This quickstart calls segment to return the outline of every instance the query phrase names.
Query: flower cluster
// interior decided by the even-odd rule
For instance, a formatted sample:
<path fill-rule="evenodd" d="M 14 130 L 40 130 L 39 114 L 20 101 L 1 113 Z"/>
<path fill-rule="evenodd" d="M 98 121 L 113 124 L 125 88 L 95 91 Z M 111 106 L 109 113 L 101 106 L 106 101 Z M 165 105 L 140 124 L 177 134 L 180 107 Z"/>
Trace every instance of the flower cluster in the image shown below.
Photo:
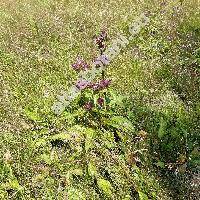
<path fill-rule="evenodd" d="M 89 65 L 83 60 L 80 58 L 78 58 L 76 62 L 73 64 L 72 63 L 72 67 L 75 71 L 79 71 L 78 72 L 82 70 L 86 70 L 89 69 Z"/>
<path fill-rule="evenodd" d="M 92 83 L 86 80 L 80 80 L 76 83 L 76 87 L 81 90 L 83 90 L 87 88 L 90 88 L 94 90 L 92 91 L 99 91 L 105 89 L 110 85 L 111 81 L 112 80 L 104 79 L 106 80 L 102 80 L 98 81 L 100 82 Z"/>
<path fill-rule="evenodd" d="M 104 100 L 105 99 L 101 97 L 97 99 L 97 103 L 101 106 L 103 106 Z"/>
<path fill-rule="evenodd" d="M 93 106 L 92 102 L 86 102 L 84 106 L 84 107 L 86 110 L 90 110 L 94 107 Z"/>
<path fill-rule="evenodd" d="M 92 88 L 95 92 L 96 91 L 102 90 L 106 88 L 110 85 L 111 81 L 111 80 L 104 79 L 106 80 L 102 80 L 94 84 L 92 84 Z"/>
<path fill-rule="evenodd" d="M 91 84 L 92 86 L 91 82 L 90 82 L 86 80 L 79 80 L 78 82 L 77 80 L 76 86 L 79 90 L 83 90 L 87 88 L 91 88 Z"/>
<path fill-rule="evenodd" d="M 78 80 L 76 84 L 76 86 L 79 90 L 83 91 L 85 89 L 90 89 L 96 93 L 94 94 L 99 94 L 96 92 L 98 92 L 105 89 L 110 85 L 111 81 L 112 80 L 106 79 L 105 80 L 104 75 L 102 75 L 102 80 L 100 80 L 97 82 L 93 83 L 87 80 Z M 100 35 L 99 36 L 95 38 L 95 42 L 98 46 L 98 47 L 101 51 L 101 56 L 102 54 L 102 53 L 105 49 L 105 42 L 107 39 L 107 35 L 106 31 L 101 31 Z M 72 68 L 76 71 L 80 72 L 82 70 L 87 70 L 89 69 L 89 65 L 83 60 L 79 58 L 78 58 L 76 62 L 77 63 L 72 64 Z M 93 101 L 89 101 L 85 102 L 83 108 L 89 111 L 94 107 L 94 105 Z M 104 101 L 105 101 L 103 97 L 99 97 L 97 100 L 97 104 L 101 107 L 104 105 Z"/>
<path fill-rule="evenodd" d="M 90 100 L 88 103 L 87 101 L 84 105 L 84 109 L 89 111 L 92 110 L 93 106 L 94 106 L 92 102 Z M 104 98 L 100 97 L 97 99 L 97 101 L 98 105 L 102 107 L 104 103 Z"/>
<path fill-rule="evenodd" d="M 95 43 L 99 46 L 97 47 L 101 50 L 105 50 L 105 46 L 106 48 L 105 43 L 105 42 L 107 39 L 107 34 L 105 30 L 101 31 L 100 35 L 95 38 Z"/>

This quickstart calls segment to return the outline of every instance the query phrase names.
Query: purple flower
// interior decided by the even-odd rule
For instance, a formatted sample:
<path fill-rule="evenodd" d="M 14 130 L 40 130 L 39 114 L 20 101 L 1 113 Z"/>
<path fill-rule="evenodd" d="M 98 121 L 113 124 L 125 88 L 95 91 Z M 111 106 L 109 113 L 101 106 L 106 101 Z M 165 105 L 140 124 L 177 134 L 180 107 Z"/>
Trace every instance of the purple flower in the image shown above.
<path fill-rule="evenodd" d="M 100 60 L 101 60 L 103 64 L 108 65 L 110 61 L 108 56 L 106 55 L 102 55 L 100 56 Z"/>
<path fill-rule="evenodd" d="M 104 41 L 104 39 L 100 36 L 98 36 L 95 40 L 96 44 L 98 45 L 102 45 L 102 44 Z"/>
<path fill-rule="evenodd" d="M 85 109 L 87 110 L 91 110 L 93 106 L 92 102 L 86 102 L 84 106 Z"/>
<path fill-rule="evenodd" d="M 104 43 L 107 39 L 107 34 L 105 30 L 101 31 L 101 33 L 99 34 L 100 35 L 95 38 L 95 42 L 98 46 L 99 49 L 104 50 L 106 46 L 105 45 Z"/>
<path fill-rule="evenodd" d="M 101 96 L 100 98 L 98 98 L 97 102 L 101 107 L 103 105 L 104 101 L 104 100 Z"/>
<path fill-rule="evenodd" d="M 89 81 L 85 80 L 80 80 L 76 83 L 76 87 L 81 90 L 82 90 L 90 86 L 91 84 Z"/>
<path fill-rule="evenodd" d="M 95 91 L 101 90 L 106 88 L 110 85 L 111 81 L 111 80 L 104 79 L 106 80 L 102 80 L 94 84 L 90 84 L 92 85 L 90 87 Z"/>
<path fill-rule="evenodd" d="M 104 41 L 102 37 L 97 37 L 95 41 L 95 42 L 98 46 L 99 49 L 105 49 L 105 46 Z"/>
<path fill-rule="evenodd" d="M 79 58 L 78 58 L 76 62 L 73 64 L 72 63 L 72 67 L 75 71 L 86 70 L 89 68 L 89 65 L 83 60 Z"/>
<path fill-rule="evenodd" d="M 104 79 L 106 80 L 101 80 L 100 83 L 100 85 L 102 89 L 106 88 L 110 85 L 111 81 L 112 80 Z"/>
<path fill-rule="evenodd" d="M 94 59 L 94 63 L 96 66 L 96 68 L 102 67 L 109 64 L 110 62 L 109 58 L 107 57 L 109 56 L 107 56 L 103 54 L 104 55 L 99 56 L 99 57 Z"/>
<path fill-rule="evenodd" d="M 96 83 L 91 86 L 94 91 L 100 90 L 101 88 L 102 87 L 98 84 L 100 83 Z"/>
<path fill-rule="evenodd" d="M 80 68 L 78 64 L 77 66 L 77 63 L 73 63 L 75 64 L 72 64 L 72 68 L 77 71 L 79 71 Z"/>
<path fill-rule="evenodd" d="M 102 30 L 100 34 L 101 37 L 105 40 L 107 40 L 107 32 L 104 30 Z"/>

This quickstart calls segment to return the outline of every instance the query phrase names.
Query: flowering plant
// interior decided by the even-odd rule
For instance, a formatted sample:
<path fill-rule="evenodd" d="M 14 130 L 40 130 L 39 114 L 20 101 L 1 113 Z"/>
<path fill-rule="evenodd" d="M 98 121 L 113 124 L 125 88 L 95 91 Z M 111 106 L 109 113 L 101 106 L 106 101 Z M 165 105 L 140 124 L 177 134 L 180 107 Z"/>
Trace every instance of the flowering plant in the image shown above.
<path fill-rule="evenodd" d="M 114 188 L 116 188 L 115 184 L 105 176 L 102 171 L 106 171 L 110 165 L 110 168 L 108 174 L 116 173 L 116 177 L 119 177 L 119 183 L 117 187 L 122 187 L 120 184 L 121 179 L 125 180 L 128 188 L 130 184 L 130 180 L 119 170 L 116 172 L 112 170 L 118 167 L 123 168 L 129 154 L 133 141 L 132 137 L 135 132 L 133 124 L 129 121 L 125 115 L 124 97 L 118 95 L 110 87 L 112 82 L 110 78 L 107 76 L 105 66 L 95 81 L 86 78 L 82 78 L 76 82 L 75 86 L 80 92 L 72 102 L 58 118 L 50 119 L 47 126 L 56 127 L 56 128 L 48 130 L 48 135 L 42 135 L 41 137 L 36 143 L 37 148 L 50 145 L 52 148 L 52 152 L 55 148 L 59 150 L 59 157 L 60 153 L 66 161 L 70 179 L 71 182 L 75 181 L 75 177 L 81 177 L 89 183 L 95 185 L 102 194 L 103 198 L 111 198 L 115 192 Z M 72 68 L 80 75 L 82 71 L 86 72 L 92 67 L 85 61 L 79 57 L 73 65 L 72 63 Z M 95 42 L 99 50 L 101 56 L 105 50 L 107 38 L 107 33 L 103 31 L 96 37 Z M 26 112 L 33 120 L 38 119 L 38 116 L 28 110 Z M 45 157 L 48 163 L 52 163 L 55 161 Z M 112 160 L 109 164 L 105 163 L 109 156 Z M 46 125 L 46 121 L 42 121 L 41 125 Z M 98 69 L 101 67 L 97 63 L 96 68 Z M 120 114 L 124 112 L 124 116 Z"/>
<path fill-rule="evenodd" d="M 114 93 L 110 88 L 111 83 L 112 81 L 106 77 L 105 67 L 101 73 L 99 80 L 92 81 L 83 79 L 78 80 L 75 85 L 81 91 L 80 94 L 74 102 L 68 109 L 73 112 L 78 110 L 82 112 L 82 116 L 79 111 L 76 117 L 77 117 L 79 122 L 81 121 L 85 123 L 89 121 L 89 122 L 93 121 L 98 121 L 104 118 L 109 116 L 111 112 L 115 109 L 114 97 Z M 102 55 L 106 48 L 106 42 L 108 39 L 107 33 L 105 30 L 101 31 L 99 35 L 95 37 L 94 41 L 99 51 L 100 55 Z M 90 65 L 85 61 L 81 58 L 77 58 L 76 62 L 72 64 L 72 68 L 78 73 L 82 71 L 86 71 L 90 69 Z M 96 64 L 96 68 L 99 68 L 98 64 Z M 82 119 L 84 118 L 85 120 Z"/>

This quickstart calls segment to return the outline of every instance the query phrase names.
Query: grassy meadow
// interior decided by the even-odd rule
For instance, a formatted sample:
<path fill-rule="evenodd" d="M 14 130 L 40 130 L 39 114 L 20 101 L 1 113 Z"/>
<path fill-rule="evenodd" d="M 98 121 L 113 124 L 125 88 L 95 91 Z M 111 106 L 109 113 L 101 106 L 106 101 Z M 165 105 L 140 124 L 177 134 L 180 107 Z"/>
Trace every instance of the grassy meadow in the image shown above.
<path fill-rule="evenodd" d="M 159 0 L 106 0 L 69 0 L 0 0 L 0 81 L 1 85 L 0 94 L 0 200 L 13 199 L 34 200 L 38 199 L 53 200 L 117 199 L 122 200 L 137 199 L 142 200 L 199 199 L 199 174 L 200 156 L 199 152 L 200 108 L 200 0 L 194 0 L 165 1 Z M 106 69 L 106 78 L 112 80 L 110 87 L 106 89 L 105 101 L 108 105 L 103 108 L 94 101 L 94 108 L 90 111 L 86 111 L 82 105 L 82 100 L 95 98 L 105 94 L 87 91 L 80 96 L 59 116 L 54 114 L 51 108 L 57 98 L 63 91 L 67 91 L 76 81 L 78 76 L 71 66 L 79 55 L 90 64 L 99 53 L 94 42 L 94 38 L 103 29 L 107 30 L 108 36 L 107 46 L 111 45 L 113 40 L 117 38 L 118 34 L 129 35 L 129 25 L 142 13 L 147 14 L 150 20 L 149 24 L 141 30 L 109 65 Z"/>

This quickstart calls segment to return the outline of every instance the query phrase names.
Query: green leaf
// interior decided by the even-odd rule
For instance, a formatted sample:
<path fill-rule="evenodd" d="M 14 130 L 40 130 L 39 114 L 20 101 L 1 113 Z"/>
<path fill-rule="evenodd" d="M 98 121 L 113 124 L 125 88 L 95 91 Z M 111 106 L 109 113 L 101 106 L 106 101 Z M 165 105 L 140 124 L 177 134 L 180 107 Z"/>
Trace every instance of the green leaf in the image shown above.
<path fill-rule="evenodd" d="M 65 111 L 63 114 L 63 116 L 66 120 L 68 124 L 72 125 L 74 123 L 75 119 L 75 117 L 73 116 L 74 115 L 69 112 Z"/>
<path fill-rule="evenodd" d="M 161 117 L 160 122 L 160 126 L 158 132 L 158 136 L 160 139 L 163 138 L 166 133 L 167 122 L 165 121 L 163 117 Z"/>
<path fill-rule="evenodd" d="M 9 182 L 11 188 L 17 190 L 22 190 L 23 189 L 22 185 L 21 187 L 17 179 L 15 179 Z"/>
<path fill-rule="evenodd" d="M 84 138 L 86 128 L 84 126 L 76 125 L 68 129 L 68 133 L 72 136 L 73 136 L 73 140 L 77 141 L 78 142 L 82 141 Z"/>
<path fill-rule="evenodd" d="M 83 126 L 79 125 L 75 125 L 69 128 L 69 132 L 80 132 L 81 133 L 85 131 L 87 129 Z"/>
<path fill-rule="evenodd" d="M 114 136 L 112 132 L 106 131 L 105 131 L 103 135 L 103 138 L 101 139 L 105 140 L 104 143 L 107 148 L 111 148 L 115 147 L 114 138 Z"/>
<path fill-rule="evenodd" d="M 28 108 L 25 108 L 24 111 L 26 115 L 30 120 L 37 121 L 42 121 L 42 119 L 37 112 L 38 111 L 34 111 Z"/>
<path fill-rule="evenodd" d="M 148 196 L 144 193 L 140 191 L 138 191 L 139 197 L 140 200 L 148 200 Z"/>
<path fill-rule="evenodd" d="M 82 168 L 78 168 L 73 170 L 72 169 L 71 173 L 78 176 L 83 176 L 83 169 Z"/>
<path fill-rule="evenodd" d="M 34 145 L 37 149 L 38 147 L 46 145 L 47 141 L 43 138 L 41 138 L 37 140 Z"/>
<path fill-rule="evenodd" d="M 135 130 L 135 129 L 132 123 L 127 119 L 121 116 L 116 116 L 112 117 L 108 123 L 108 125 L 110 125 L 115 128 L 120 129 L 124 130 L 122 131 L 127 131 L 134 132 Z"/>
<path fill-rule="evenodd" d="M 166 167 L 165 166 L 164 162 L 159 161 L 155 164 L 159 167 L 162 168 Z"/>
<path fill-rule="evenodd" d="M 74 112 L 72 116 L 74 117 L 78 117 L 76 116 L 81 117 L 85 116 L 86 111 L 82 108 L 80 108 Z"/>
<path fill-rule="evenodd" d="M 112 195 L 112 188 L 111 184 L 108 180 L 102 179 L 98 179 L 97 182 L 99 189 L 101 189 L 105 195 L 110 196 Z"/>
<path fill-rule="evenodd" d="M 117 94 L 113 91 L 110 91 L 111 97 L 110 105 L 112 106 L 119 105 L 119 106 L 123 106 L 123 100 L 126 98 L 124 96 Z"/>
<path fill-rule="evenodd" d="M 85 130 L 85 136 L 86 134 L 85 139 L 86 137 L 85 142 L 85 148 L 86 152 L 90 149 L 94 147 L 94 139 L 96 135 L 96 134 L 95 130 L 94 130 L 90 128 L 89 128 Z"/>
<path fill-rule="evenodd" d="M 68 198 L 66 199 L 71 200 L 86 200 L 87 199 L 85 193 L 83 193 L 83 191 L 77 189 L 72 187 L 71 187 L 69 188 L 68 189 L 67 194 Z"/>
<path fill-rule="evenodd" d="M 124 199 L 123 197 L 123 200 L 131 200 L 132 199 L 130 195 L 126 195 Z"/>
<path fill-rule="evenodd" d="M 50 140 L 68 140 L 72 137 L 68 134 L 66 133 L 59 133 L 61 134 L 57 134 L 50 137 Z"/>
<path fill-rule="evenodd" d="M 40 155 L 39 159 L 40 161 L 44 161 L 45 163 L 50 164 L 52 163 L 52 160 L 50 155 L 43 153 L 45 154 Z"/>
<path fill-rule="evenodd" d="M 97 171 L 96 166 L 93 165 L 93 163 L 89 162 L 88 167 L 88 172 L 91 177 L 93 177 L 97 176 Z"/>

